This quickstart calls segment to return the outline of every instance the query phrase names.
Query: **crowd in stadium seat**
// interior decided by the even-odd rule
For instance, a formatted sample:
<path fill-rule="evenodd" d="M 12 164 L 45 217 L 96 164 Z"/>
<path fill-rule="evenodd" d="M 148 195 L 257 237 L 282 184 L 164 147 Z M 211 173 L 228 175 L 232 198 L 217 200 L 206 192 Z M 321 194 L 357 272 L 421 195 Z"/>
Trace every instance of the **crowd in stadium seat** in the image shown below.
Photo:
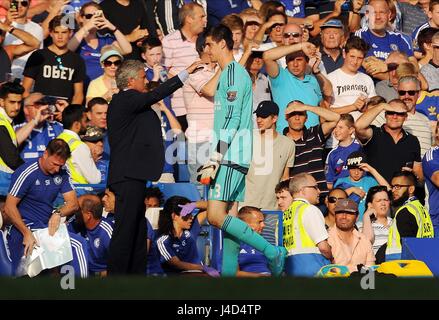
<path fill-rule="evenodd" d="M 245 170 L 245 200 L 241 203 L 238 218 L 271 243 L 280 240 L 288 252 L 284 275 L 313 276 L 324 264 L 336 263 L 356 272 L 358 264 L 368 266 L 401 257 L 401 239 L 405 237 L 430 238 L 439 236 L 439 138 L 437 125 L 439 102 L 439 0 L 408 1 L 396 0 L 179 0 L 0 0 L 0 225 L 11 260 L 13 271 L 6 271 L 2 260 L 0 274 L 14 275 L 25 254 L 30 254 L 36 242 L 30 231 L 47 227 L 52 235 L 56 224 L 67 223 L 73 251 L 72 265 L 80 276 L 105 276 L 117 211 L 115 195 L 107 186 L 111 154 L 107 118 L 113 98 L 127 90 L 120 77 L 122 66 L 133 59 L 144 64 L 146 82 L 145 91 L 152 92 L 169 79 L 179 76 L 197 60 L 203 64 L 189 75 L 182 88 L 150 107 L 160 122 L 165 161 L 159 179 L 145 185 L 145 207 L 160 210 L 158 215 L 147 213 L 148 256 L 145 276 L 184 275 L 218 277 L 221 272 L 221 263 L 212 258 L 222 247 L 209 228 L 205 187 L 197 181 L 198 169 L 212 158 L 217 103 L 236 100 L 237 91 L 227 91 L 227 97 L 218 98 L 221 69 L 206 46 L 207 30 L 220 24 L 229 28 L 233 38 L 233 56 L 252 80 L 252 99 L 252 145 L 245 146 L 253 158 Z M 271 276 L 269 263 L 262 253 L 243 242 L 239 248 L 237 276 L 248 277 Z M 186 194 L 167 194 L 161 184 L 192 183 Z M 264 215 L 264 211 L 282 211 L 283 219 L 271 214 Z M 182 170 L 189 171 L 187 180 L 181 180 Z"/>

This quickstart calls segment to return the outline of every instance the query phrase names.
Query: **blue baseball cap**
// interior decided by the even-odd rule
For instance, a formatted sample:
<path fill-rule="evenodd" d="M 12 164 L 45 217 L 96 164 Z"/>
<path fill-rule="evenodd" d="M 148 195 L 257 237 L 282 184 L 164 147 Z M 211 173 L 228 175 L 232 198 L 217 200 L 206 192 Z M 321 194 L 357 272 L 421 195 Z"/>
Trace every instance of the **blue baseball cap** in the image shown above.
<path fill-rule="evenodd" d="M 336 19 L 330 19 L 320 26 L 320 29 L 329 28 L 338 28 L 342 29 L 344 28 L 343 24 L 340 20 Z"/>

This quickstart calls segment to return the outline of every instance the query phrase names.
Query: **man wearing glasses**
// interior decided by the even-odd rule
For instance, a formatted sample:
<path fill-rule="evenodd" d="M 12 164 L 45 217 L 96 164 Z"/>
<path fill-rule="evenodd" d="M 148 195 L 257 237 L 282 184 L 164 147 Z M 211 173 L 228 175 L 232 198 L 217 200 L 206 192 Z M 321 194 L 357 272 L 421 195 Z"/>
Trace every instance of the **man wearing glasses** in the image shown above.
<path fill-rule="evenodd" d="M 433 56 L 429 63 L 423 66 L 420 71 L 424 76 L 427 80 L 430 92 L 432 90 L 439 89 L 439 32 L 437 32 L 432 38 Z"/>
<path fill-rule="evenodd" d="M 83 87 L 83 83 L 85 79 L 85 66 L 84 62 L 78 54 L 70 51 L 67 45 L 72 32 L 63 22 L 64 15 L 59 15 L 52 19 L 49 24 L 50 35 L 52 39 L 53 44 L 43 49 L 35 51 L 28 60 L 24 72 L 23 86 L 25 89 L 24 97 L 28 97 L 33 86 L 35 91 L 48 95 L 64 97 L 73 104 L 82 104 L 84 98 Z"/>
<path fill-rule="evenodd" d="M 428 238 L 434 238 L 434 232 L 432 222 L 429 213 L 415 196 L 416 177 L 411 172 L 403 171 L 398 171 L 393 177 L 391 184 L 393 197 L 392 206 L 398 208 L 396 212 L 395 217 L 390 228 L 386 251 L 386 261 L 401 259 L 401 239 L 405 237 Z"/>
<path fill-rule="evenodd" d="M 40 43 L 40 48 L 42 48 L 43 40 L 43 31 L 41 26 L 34 22 L 28 20 L 29 5 L 29 1 L 25 0 L 21 1 L 17 1 L 17 11 L 13 11 L 9 10 L 5 20 L 8 25 L 10 22 L 12 27 L 25 31 L 30 34 L 37 39 Z M 31 54 L 32 53 L 27 54 L 16 58 L 12 61 L 11 70 L 12 73 L 15 78 L 23 78 L 23 71 L 26 63 Z M 3 45 L 16 45 L 23 44 L 22 40 L 11 33 L 7 33 L 4 40 Z"/>
<path fill-rule="evenodd" d="M 320 192 L 316 180 L 309 174 L 303 172 L 292 177 L 290 180 L 289 188 L 293 198 L 293 202 L 289 208 L 284 213 L 283 218 L 283 240 L 285 248 L 289 251 L 285 267 L 287 275 L 311 277 L 315 275 L 322 266 L 329 264 L 332 258 L 331 248 L 328 243 L 328 234 L 325 227 L 325 221 L 321 212 L 315 205 L 319 203 L 319 198 Z"/>
<path fill-rule="evenodd" d="M 404 102 L 398 99 L 394 99 L 388 103 L 382 103 L 373 108 L 366 111 L 356 122 L 356 133 L 357 137 L 363 144 L 366 155 L 369 160 L 369 164 L 373 167 L 388 181 L 390 181 L 394 172 L 404 169 L 411 171 L 417 176 L 422 178 L 422 172 L 420 152 L 420 145 L 417 138 L 403 129 L 403 125 L 407 118 L 407 107 Z M 379 127 L 370 124 L 384 110 L 385 114 L 386 123 Z"/>
<path fill-rule="evenodd" d="M 435 102 L 438 100 L 431 100 L 431 97 L 423 96 L 427 103 L 417 104 L 418 100 L 422 102 L 423 99 L 419 99 L 421 86 L 420 82 L 416 76 L 409 75 L 400 77 L 397 87 L 397 91 L 399 99 L 404 102 L 407 108 L 407 117 L 402 128 L 418 138 L 421 149 L 421 158 L 431 147 L 432 141 L 433 139 L 432 132 L 435 132 L 437 119 L 437 113 L 431 102 Z M 375 120 L 373 124 L 377 126 L 383 125 L 386 121 L 384 111 Z"/>

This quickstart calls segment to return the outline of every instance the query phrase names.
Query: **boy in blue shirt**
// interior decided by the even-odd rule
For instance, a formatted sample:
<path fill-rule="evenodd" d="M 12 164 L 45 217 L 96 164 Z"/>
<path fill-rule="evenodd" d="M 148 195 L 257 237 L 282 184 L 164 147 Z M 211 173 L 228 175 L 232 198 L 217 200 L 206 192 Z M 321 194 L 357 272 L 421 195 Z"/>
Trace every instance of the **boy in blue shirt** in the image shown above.
<path fill-rule="evenodd" d="M 334 137 L 339 141 L 338 146 L 331 150 L 327 156 L 326 165 L 326 178 L 328 186 L 328 189 L 332 189 L 337 180 L 337 179 L 349 176 L 348 169 L 346 163 L 348 156 L 355 151 L 361 151 L 361 145 L 357 140 L 352 137 L 355 132 L 354 119 L 351 114 L 342 114 L 333 132 Z"/>

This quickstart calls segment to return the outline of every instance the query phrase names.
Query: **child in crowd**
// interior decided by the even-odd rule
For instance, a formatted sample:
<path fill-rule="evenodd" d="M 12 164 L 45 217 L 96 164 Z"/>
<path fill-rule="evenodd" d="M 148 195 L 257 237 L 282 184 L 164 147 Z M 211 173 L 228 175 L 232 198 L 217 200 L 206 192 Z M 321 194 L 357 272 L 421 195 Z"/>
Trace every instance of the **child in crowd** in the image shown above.
<path fill-rule="evenodd" d="M 377 185 L 387 186 L 390 190 L 390 186 L 388 183 L 375 168 L 366 163 L 366 156 L 360 151 L 355 151 L 348 156 L 347 161 L 347 165 L 349 173 L 349 177 L 344 177 L 337 180 L 334 186 L 345 190 L 349 197 L 355 201 L 358 205 L 359 214 L 358 221 L 362 221 L 363 216 L 365 209 L 365 197 L 370 188 Z"/>
<path fill-rule="evenodd" d="M 342 114 L 333 132 L 334 136 L 339 142 L 338 146 L 331 150 L 327 156 L 326 165 L 326 176 L 328 187 L 328 189 L 332 189 L 337 179 L 349 176 L 348 169 L 346 163 L 348 157 L 352 152 L 361 150 L 361 144 L 353 137 L 355 132 L 355 122 L 353 116 L 350 114 Z"/>

